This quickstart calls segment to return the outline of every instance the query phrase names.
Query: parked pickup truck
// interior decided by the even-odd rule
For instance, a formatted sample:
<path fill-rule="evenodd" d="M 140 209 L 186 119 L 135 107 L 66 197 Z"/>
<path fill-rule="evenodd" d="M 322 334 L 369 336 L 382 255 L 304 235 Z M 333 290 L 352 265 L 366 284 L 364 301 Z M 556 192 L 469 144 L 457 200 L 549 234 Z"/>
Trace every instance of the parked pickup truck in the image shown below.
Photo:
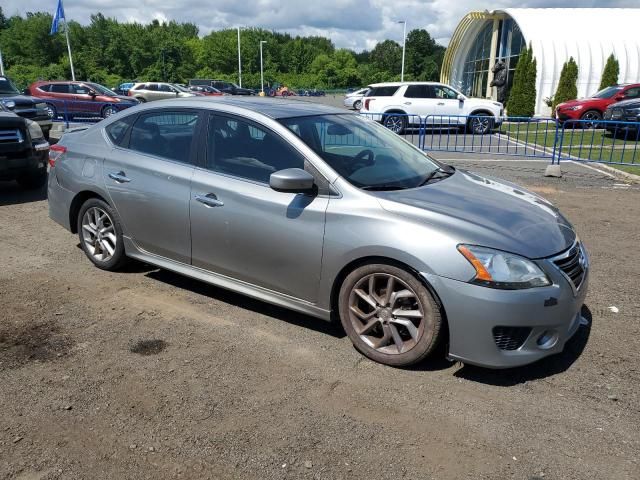
<path fill-rule="evenodd" d="M 34 97 L 23 95 L 21 93 L 7 77 L 0 76 L 0 103 L 9 110 L 24 118 L 37 122 L 45 136 L 48 140 L 50 130 L 52 126 L 52 121 L 47 112 L 46 103 L 39 99 Z"/>
<path fill-rule="evenodd" d="M 37 123 L 29 119 L 23 118 L 10 111 L 0 102 L 0 180 L 16 180 L 24 188 L 30 189 L 41 188 L 47 181 L 47 167 L 49 148 L 49 144 L 45 138 L 41 128 Z"/>

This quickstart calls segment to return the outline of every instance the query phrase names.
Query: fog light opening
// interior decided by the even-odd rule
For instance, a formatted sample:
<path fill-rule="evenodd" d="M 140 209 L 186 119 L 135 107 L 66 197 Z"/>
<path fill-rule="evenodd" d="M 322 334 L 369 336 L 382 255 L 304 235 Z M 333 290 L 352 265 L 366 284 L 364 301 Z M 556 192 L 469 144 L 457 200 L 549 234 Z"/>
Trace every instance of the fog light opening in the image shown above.
<path fill-rule="evenodd" d="M 557 331 L 553 330 L 545 330 L 538 338 L 536 342 L 539 348 L 544 349 L 549 349 L 553 347 L 557 343 L 558 339 L 558 335 Z"/>

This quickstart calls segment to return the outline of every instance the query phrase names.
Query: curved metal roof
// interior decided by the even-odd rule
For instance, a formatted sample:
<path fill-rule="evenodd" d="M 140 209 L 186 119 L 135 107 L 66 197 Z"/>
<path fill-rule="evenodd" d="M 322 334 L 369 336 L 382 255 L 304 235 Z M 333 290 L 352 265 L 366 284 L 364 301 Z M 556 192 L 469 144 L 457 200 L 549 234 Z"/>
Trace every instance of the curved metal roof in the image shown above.
<path fill-rule="evenodd" d="M 606 60 L 612 52 L 620 64 L 619 83 L 640 83 L 640 37 L 638 30 L 640 23 L 640 8 L 510 8 L 495 11 L 472 12 L 463 18 L 456 29 L 446 53 L 441 78 L 443 82 L 454 83 L 456 79 L 461 78 L 464 58 L 475 39 L 475 35 L 487 19 L 511 17 L 518 25 L 527 44 L 531 44 L 537 61 L 538 74 L 537 83 L 537 112 L 543 111 L 544 99 L 554 94 L 564 62 L 572 55 L 580 68 L 577 84 L 579 97 L 589 96 L 597 91 Z"/>

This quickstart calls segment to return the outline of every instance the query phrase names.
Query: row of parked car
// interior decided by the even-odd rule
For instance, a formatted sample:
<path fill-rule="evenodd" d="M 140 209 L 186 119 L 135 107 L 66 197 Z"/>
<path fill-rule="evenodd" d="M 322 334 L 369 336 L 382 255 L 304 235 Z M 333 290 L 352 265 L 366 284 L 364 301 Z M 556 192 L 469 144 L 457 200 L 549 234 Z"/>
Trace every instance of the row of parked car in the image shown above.
<path fill-rule="evenodd" d="M 472 133 L 481 134 L 488 133 L 494 127 L 500 125 L 505 112 L 502 104 L 490 100 L 469 98 L 450 86 L 434 82 L 398 82 L 374 84 L 360 89 L 352 89 L 345 95 L 343 103 L 345 107 L 366 113 L 382 115 L 381 120 L 385 125 L 398 133 L 402 133 L 407 127 L 425 120 L 432 124 L 458 124 L 469 129 Z M 574 122 L 577 126 L 605 128 L 611 132 L 634 130 L 640 129 L 640 84 L 622 84 L 608 87 L 587 98 L 573 100 L 559 104 L 553 114 L 559 123 Z"/>

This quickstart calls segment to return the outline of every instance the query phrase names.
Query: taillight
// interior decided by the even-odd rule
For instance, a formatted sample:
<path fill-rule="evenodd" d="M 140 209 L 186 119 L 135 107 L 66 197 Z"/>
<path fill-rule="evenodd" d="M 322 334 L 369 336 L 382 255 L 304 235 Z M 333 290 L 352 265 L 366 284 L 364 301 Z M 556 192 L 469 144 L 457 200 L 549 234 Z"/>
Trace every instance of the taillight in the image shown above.
<path fill-rule="evenodd" d="M 370 102 L 371 102 L 375 99 L 370 98 L 366 98 L 368 99 L 365 99 L 364 108 L 365 110 L 369 110 Z"/>
<path fill-rule="evenodd" d="M 49 153 L 49 167 L 54 168 L 57 160 L 58 160 L 67 152 L 67 148 L 61 145 L 53 144 L 55 145 L 50 146 Z"/>

